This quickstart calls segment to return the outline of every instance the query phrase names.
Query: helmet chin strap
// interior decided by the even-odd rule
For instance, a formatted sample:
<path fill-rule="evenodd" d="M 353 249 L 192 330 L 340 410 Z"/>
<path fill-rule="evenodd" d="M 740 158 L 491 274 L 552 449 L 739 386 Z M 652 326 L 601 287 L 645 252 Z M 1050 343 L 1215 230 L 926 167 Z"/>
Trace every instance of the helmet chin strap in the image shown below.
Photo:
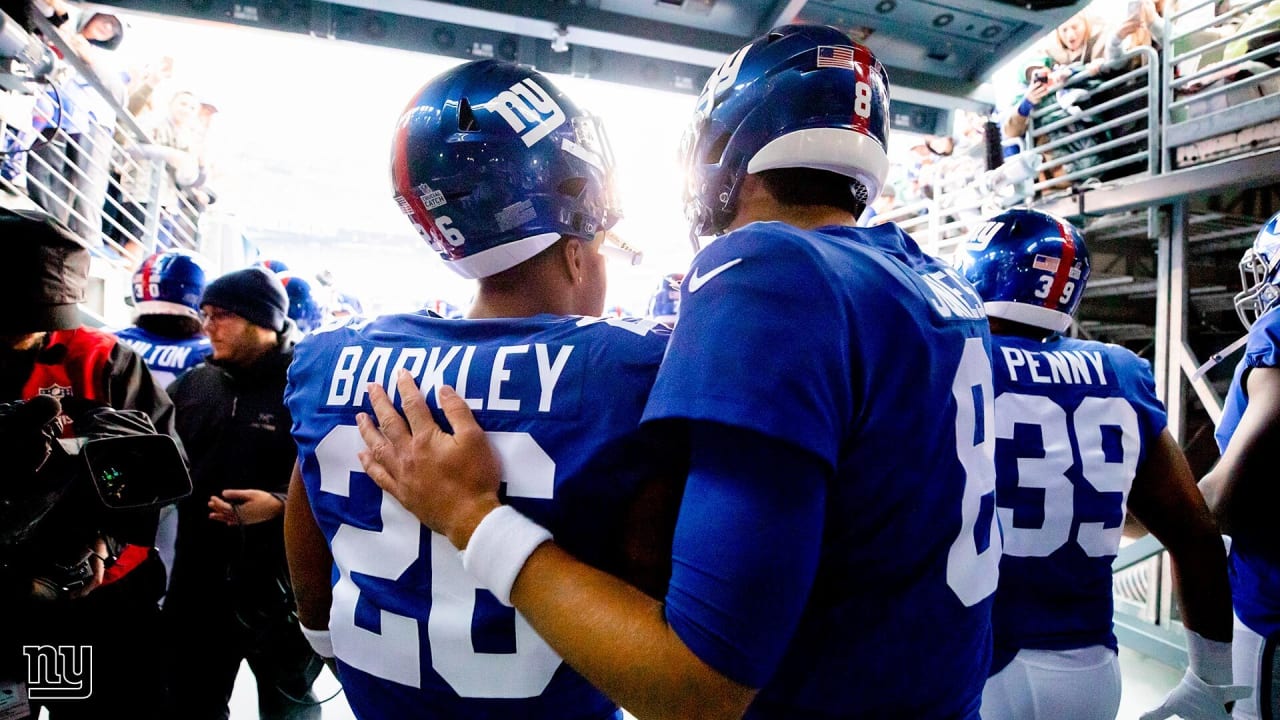
<path fill-rule="evenodd" d="M 1189 381 L 1194 383 L 1206 375 L 1208 371 L 1215 367 L 1247 343 L 1249 335 L 1246 333 L 1225 348 L 1214 354 L 1190 376 Z"/>

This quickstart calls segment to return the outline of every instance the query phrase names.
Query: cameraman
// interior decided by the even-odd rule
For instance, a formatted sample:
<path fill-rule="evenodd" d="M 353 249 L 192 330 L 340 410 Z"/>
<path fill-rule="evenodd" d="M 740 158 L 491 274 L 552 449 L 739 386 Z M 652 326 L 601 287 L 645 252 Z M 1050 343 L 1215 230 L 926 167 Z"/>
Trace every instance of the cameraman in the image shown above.
<path fill-rule="evenodd" d="M 77 412 L 97 405 L 146 413 L 159 432 L 175 436 L 172 404 L 137 355 L 107 332 L 81 326 L 77 304 L 83 300 L 88 281 L 89 253 L 68 229 L 42 213 L 0 208 L 0 237 L 5 237 L 6 259 L 0 269 L 0 373 L 0 401 L 23 400 L 46 394 L 62 400 L 61 436 L 75 437 Z M 96 527 L 67 529 L 87 537 L 89 553 L 80 554 L 92 567 L 92 578 L 79 584 L 58 576 L 58 566 L 78 558 L 53 558 L 48 576 L 25 578 L 7 584 L 3 604 L 11 613 L 4 661 L 6 669 L 25 667 L 22 645 L 92 646 L 92 694 L 84 700 L 48 701 L 51 719 L 126 715 L 131 718 L 159 717 L 163 688 L 158 671 L 146 672 L 158 656 L 159 599 L 164 587 L 164 570 L 153 547 L 155 513 L 133 535 L 142 536 L 146 544 L 122 545 Z M 38 587 L 40 594 L 13 590 Z"/>

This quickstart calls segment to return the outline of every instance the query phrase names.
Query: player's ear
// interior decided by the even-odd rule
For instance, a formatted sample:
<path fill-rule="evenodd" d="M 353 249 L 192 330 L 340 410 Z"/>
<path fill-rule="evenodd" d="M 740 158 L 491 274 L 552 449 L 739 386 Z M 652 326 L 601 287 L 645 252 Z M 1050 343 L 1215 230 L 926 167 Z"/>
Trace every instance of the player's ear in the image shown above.
<path fill-rule="evenodd" d="M 582 240 L 572 237 L 562 237 L 560 243 L 562 264 L 568 278 L 573 285 L 582 282 L 586 247 Z"/>

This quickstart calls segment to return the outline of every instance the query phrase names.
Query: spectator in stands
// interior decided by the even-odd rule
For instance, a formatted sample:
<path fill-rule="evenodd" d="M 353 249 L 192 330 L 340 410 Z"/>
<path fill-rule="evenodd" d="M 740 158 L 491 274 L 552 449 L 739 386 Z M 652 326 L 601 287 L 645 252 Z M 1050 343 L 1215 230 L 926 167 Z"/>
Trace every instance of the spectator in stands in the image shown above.
<path fill-rule="evenodd" d="M 166 247 L 173 247 L 179 239 L 189 242 L 191 237 L 175 237 L 171 215 L 178 206 L 178 189 L 194 182 L 199 177 L 199 159 L 192 150 L 196 136 L 199 102 L 191 92 L 183 90 L 173 94 L 168 104 L 169 111 L 164 119 L 157 119 L 154 113 L 143 113 L 138 122 L 152 139 L 150 144 L 131 144 L 127 148 L 131 157 L 121 172 L 121 190 L 123 195 L 120 242 L 130 254 L 140 254 L 149 204 L 153 197 L 158 197 L 161 216 L 158 243 Z M 152 162 L 163 163 L 160 188 L 153 187 Z"/>
<path fill-rule="evenodd" d="M 875 201 L 868 206 L 863 215 L 859 224 L 860 226 L 867 227 L 879 224 L 878 217 L 890 212 L 898 207 L 896 188 L 890 183 L 886 183 L 880 194 Z"/>
<path fill-rule="evenodd" d="M 1056 79 L 1060 85 L 1073 75 L 1083 72 L 1090 76 L 1096 76 L 1101 72 L 1105 63 L 1104 24 L 1087 11 L 1078 14 L 1057 27 L 1045 47 L 1045 51 L 1057 76 Z"/>
<path fill-rule="evenodd" d="M 1280 39 L 1280 29 L 1272 28 L 1269 32 L 1250 34 L 1251 32 L 1280 18 L 1280 1 L 1275 0 L 1255 8 L 1246 13 L 1241 20 L 1238 34 L 1242 36 L 1225 47 L 1223 55 L 1225 60 L 1237 59 L 1246 53 L 1276 42 Z M 1275 67 L 1277 57 L 1273 56 L 1260 58 L 1265 63 Z"/>
<path fill-rule="evenodd" d="M 1077 15 L 1055 31 L 1053 47 L 1047 50 L 1045 56 L 1026 65 L 1020 80 L 1025 88 L 1017 104 L 1006 113 L 1002 131 L 1006 139 L 1024 139 L 1030 127 L 1031 117 L 1035 110 L 1049 108 L 1048 112 L 1038 122 L 1043 126 L 1068 118 L 1068 111 L 1058 103 L 1059 92 L 1067 82 L 1087 80 L 1102 70 L 1103 60 L 1094 57 L 1095 36 L 1087 19 Z M 1053 157 L 1081 153 L 1074 161 L 1054 165 L 1041 171 L 1039 180 L 1043 181 L 1084 170 L 1099 164 L 1099 156 L 1084 151 L 1099 144 L 1097 138 L 1089 135 L 1081 135 L 1076 139 L 1061 146 L 1049 153 L 1045 153 L 1044 163 L 1052 163 Z M 1090 118 L 1080 117 L 1048 134 L 1035 137 L 1034 146 L 1043 145 L 1066 136 L 1082 133 L 1094 124 Z M 1050 187 L 1066 188 L 1066 183 Z"/>
<path fill-rule="evenodd" d="M 218 198 L 210 183 L 212 168 L 214 120 L 219 111 L 214 104 L 206 101 L 200 103 L 194 125 L 191 151 L 196 155 L 198 166 L 197 178 L 190 184 L 180 189 L 185 201 L 179 204 L 179 212 L 174 218 L 179 232 L 193 238 L 198 234 L 198 225 L 201 214 Z"/>
<path fill-rule="evenodd" d="M 1126 51 L 1139 47 L 1152 47 L 1159 50 L 1163 44 L 1165 0 L 1137 0 L 1136 11 L 1128 15 L 1108 36 L 1107 53 L 1108 58 L 1119 58 Z"/>
<path fill-rule="evenodd" d="M 951 151 L 936 159 L 932 167 L 932 178 L 931 183 L 934 187 L 934 197 L 939 201 L 938 209 L 947 213 L 951 219 L 979 223 L 983 221 L 987 214 L 982 207 L 988 193 L 977 182 L 987 168 L 987 158 L 985 128 L 987 117 L 982 114 L 959 109 L 955 114 L 954 128 L 952 136 L 947 137 L 944 145 Z"/>
<path fill-rule="evenodd" d="M 27 160 L 28 190 L 32 199 L 54 217 L 67 224 L 84 239 L 96 243 L 100 238 L 101 214 L 107 188 L 111 136 L 114 130 L 116 114 L 111 101 L 122 104 L 124 97 L 123 76 L 113 64 L 109 54 L 123 41 L 124 26 L 115 15 L 98 12 L 84 17 L 76 33 L 66 39 L 86 67 L 112 95 L 111 100 L 104 98 L 87 77 L 77 72 L 38 102 L 33 120 L 33 130 L 41 135 L 43 142 L 36 142 Z"/>
<path fill-rule="evenodd" d="M 64 0 L 35 0 L 31 3 L 31 7 L 42 14 L 55 27 L 61 27 L 69 20 L 72 10 L 69 4 Z"/>

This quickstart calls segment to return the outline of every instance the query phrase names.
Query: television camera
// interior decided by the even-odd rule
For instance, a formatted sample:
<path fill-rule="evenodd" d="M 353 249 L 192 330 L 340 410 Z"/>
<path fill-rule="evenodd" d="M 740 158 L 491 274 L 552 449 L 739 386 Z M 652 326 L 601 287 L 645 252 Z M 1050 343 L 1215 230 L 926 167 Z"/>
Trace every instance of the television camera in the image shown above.
<path fill-rule="evenodd" d="M 71 397 L 64 402 L 47 395 L 29 400 L 0 404 L 0 452 L 8 466 L 0 482 L 0 574 L 7 592 L 24 590 L 46 599 L 70 597 L 94 580 L 94 556 L 108 566 L 114 561 L 115 553 L 123 544 L 153 545 L 158 508 L 189 495 L 192 485 L 182 456 L 173 438 L 158 433 L 145 413 L 86 404 Z M 63 425 L 69 421 L 74 425 L 77 438 L 61 439 Z M 107 544 L 107 558 L 97 554 L 93 548 L 100 538 Z"/>

